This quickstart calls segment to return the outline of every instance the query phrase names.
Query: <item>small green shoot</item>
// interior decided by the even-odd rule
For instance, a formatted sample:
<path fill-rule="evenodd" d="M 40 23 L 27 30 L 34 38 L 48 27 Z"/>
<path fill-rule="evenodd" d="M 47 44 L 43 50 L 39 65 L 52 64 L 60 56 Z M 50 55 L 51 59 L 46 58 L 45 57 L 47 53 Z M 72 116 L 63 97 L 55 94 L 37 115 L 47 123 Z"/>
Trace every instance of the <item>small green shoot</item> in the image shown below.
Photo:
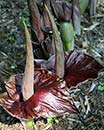
<path fill-rule="evenodd" d="M 50 124 L 58 123 L 58 119 L 57 119 L 54 117 L 51 117 L 47 118 L 47 123 Z"/>
<path fill-rule="evenodd" d="M 34 127 L 34 123 L 33 119 L 31 119 L 26 121 L 25 122 L 27 127 L 33 129 Z"/>
<path fill-rule="evenodd" d="M 23 30 L 24 26 L 23 23 L 20 21 L 23 20 L 25 22 L 27 27 L 30 27 L 29 19 L 26 17 L 20 17 L 19 24 L 20 28 L 22 28 Z"/>
<path fill-rule="evenodd" d="M 10 69 L 14 69 L 18 66 L 14 63 L 13 64 L 12 63 L 10 67 L 12 68 Z"/>
<path fill-rule="evenodd" d="M 104 116 L 104 111 L 100 110 L 99 111 L 102 116 Z"/>
<path fill-rule="evenodd" d="M 100 83 L 98 86 L 98 90 L 101 91 L 103 91 L 104 89 L 104 83 Z"/>
<path fill-rule="evenodd" d="M 36 126 L 36 124 L 35 124 L 33 119 L 24 120 L 20 119 L 21 122 L 25 130 L 35 130 Z"/>

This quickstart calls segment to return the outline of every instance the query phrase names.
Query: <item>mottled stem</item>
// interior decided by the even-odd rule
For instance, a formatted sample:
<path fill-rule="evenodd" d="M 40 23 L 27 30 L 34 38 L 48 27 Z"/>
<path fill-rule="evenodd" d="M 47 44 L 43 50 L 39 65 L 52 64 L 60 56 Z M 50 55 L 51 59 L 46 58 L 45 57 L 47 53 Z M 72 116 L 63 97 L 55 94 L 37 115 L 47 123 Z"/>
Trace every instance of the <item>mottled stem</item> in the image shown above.
<path fill-rule="evenodd" d="M 55 59 L 56 73 L 60 78 L 63 78 L 64 76 L 64 54 L 62 41 L 57 27 L 54 21 L 54 19 L 49 10 L 47 6 L 45 4 L 45 7 L 47 11 L 52 25 L 53 31 L 54 40 L 55 48 Z"/>
<path fill-rule="evenodd" d="M 23 22 L 25 30 L 26 42 L 26 48 L 27 52 L 26 59 L 26 63 L 25 70 L 23 78 L 22 90 L 23 96 L 24 101 L 29 99 L 34 93 L 34 86 L 33 88 L 34 84 L 34 61 L 33 52 L 31 40 L 29 32 L 26 25 L 24 21 Z"/>
<path fill-rule="evenodd" d="M 34 61 L 33 52 L 31 40 L 29 32 L 27 27 L 24 21 L 23 20 L 24 30 L 25 28 L 26 43 L 26 48 L 27 52 L 26 57 L 26 63 L 25 70 L 23 78 L 22 90 L 23 98 L 24 101 L 28 100 L 34 93 Z M 21 120 L 23 119 L 20 120 L 23 125 L 25 130 L 30 129 L 28 130 L 33 130 L 35 125 L 34 122 L 34 120 L 33 119 L 29 120 Z M 28 125 L 28 121 L 29 123 L 32 125 Z"/>

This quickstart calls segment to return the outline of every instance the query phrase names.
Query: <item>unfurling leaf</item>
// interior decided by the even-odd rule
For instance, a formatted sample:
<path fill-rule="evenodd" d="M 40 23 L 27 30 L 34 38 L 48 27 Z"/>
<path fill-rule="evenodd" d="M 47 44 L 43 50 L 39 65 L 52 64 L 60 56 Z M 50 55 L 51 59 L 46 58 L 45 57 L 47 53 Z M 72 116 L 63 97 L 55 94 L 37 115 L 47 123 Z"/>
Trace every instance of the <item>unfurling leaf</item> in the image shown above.
<path fill-rule="evenodd" d="M 89 0 L 79 0 L 79 4 L 80 14 L 83 15 L 84 15 L 86 9 L 87 9 L 89 2 Z"/>
<path fill-rule="evenodd" d="M 96 5 L 97 1 L 95 0 L 89 0 L 89 7 L 90 17 L 95 15 L 96 13 Z"/>
<path fill-rule="evenodd" d="M 56 0 L 51 0 L 52 9 L 53 9 L 55 14 L 58 20 L 59 19 L 61 21 L 67 21 L 67 22 L 71 20 L 72 11 L 71 7 L 72 8 L 69 3 L 63 0 L 58 1 Z"/>
<path fill-rule="evenodd" d="M 50 20 L 47 12 L 45 7 L 44 6 L 41 17 L 42 21 L 41 19 L 42 23 L 42 30 L 47 33 L 48 33 L 52 32 L 52 28 Z M 44 5 L 47 5 L 47 7 L 51 7 L 50 6 L 49 2 L 50 4 L 49 0 L 45 0 L 44 3 Z"/>
<path fill-rule="evenodd" d="M 74 47 L 73 43 L 75 34 L 74 28 L 73 30 L 73 25 L 69 22 L 61 22 L 60 25 L 60 32 L 63 43 L 66 51 L 71 51 L 69 50 L 73 49 L 73 45 Z"/>
<path fill-rule="evenodd" d="M 78 2 L 78 0 L 73 0 L 72 3 L 72 10 L 73 12 L 72 17 L 72 21 L 74 25 L 75 30 L 77 35 L 80 35 L 81 33 L 81 23 L 80 12 Z"/>
<path fill-rule="evenodd" d="M 33 33 L 33 35 L 36 34 L 36 36 L 39 42 L 42 43 L 40 42 L 44 41 L 44 34 L 41 29 L 41 22 L 40 15 L 37 5 L 36 0 L 28 0 L 28 4 L 30 15 L 30 22 L 32 27 L 32 31 L 36 33 Z"/>

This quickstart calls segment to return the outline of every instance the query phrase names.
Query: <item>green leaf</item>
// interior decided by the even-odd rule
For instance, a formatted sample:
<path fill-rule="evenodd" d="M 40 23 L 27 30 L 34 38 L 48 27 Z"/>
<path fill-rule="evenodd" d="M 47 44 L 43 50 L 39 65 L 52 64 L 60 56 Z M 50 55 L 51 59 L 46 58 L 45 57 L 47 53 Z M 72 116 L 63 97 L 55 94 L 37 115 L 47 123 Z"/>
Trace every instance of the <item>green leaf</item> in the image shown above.
<path fill-rule="evenodd" d="M 20 119 L 21 122 L 25 130 L 34 130 L 36 126 L 33 119 L 24 120 Z"/>
<path fill-rule="evenodd" d="M 34 120 L 32 119 L 24 121 L 26 122 L 26 126 L 29 128 L 33 128 L 34 126 Z"/>
<path fill-rule="evenodd" d="M 27 27 L 30 27 L 29 19 L 26 17 L 21 17 L 19 21 L 19 25 L 21 29 L 22 28 L 23 29 L 24 27 L 23 22 L 22 24 L 21 19 L 25 22 Z"/>
<path fill-rule="evenodd" d="M 99 111 L 102 116 L 104 116 L 104 111 L 100 110 Z"/>
<path fill-rule="evenodd" d="M 12 63 L 10 67 L 12 68 L 10 69 L 14 69 L 18 66 L 14 63 L 13 64 Z"/>
<path fill-rule="evenodd" d="M 57 123 L 58 121 L 56 118 L 50 117 L 48 118 L 47 119 L 47 123 L 50 124 Z"/>
<path fill-rule="evenodd" d="M 104 83 L 100 83 L 98 87 L 98 90 L 103 91 L 104 89 Z"/>

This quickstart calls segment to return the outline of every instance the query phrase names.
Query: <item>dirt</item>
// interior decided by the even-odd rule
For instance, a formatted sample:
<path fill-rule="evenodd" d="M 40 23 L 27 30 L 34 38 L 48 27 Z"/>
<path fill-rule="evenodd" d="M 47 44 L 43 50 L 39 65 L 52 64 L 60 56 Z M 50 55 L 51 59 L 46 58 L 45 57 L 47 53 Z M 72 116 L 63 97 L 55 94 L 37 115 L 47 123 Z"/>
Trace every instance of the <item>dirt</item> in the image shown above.
<path fill-rule="evenodd" d="M 4 81 L 7 81 L 8 77 L 14 74 L 23 72 L 24 68 L 25 60 L 25 49 L 24 36 L 24 32 L 22 29 L 20 22 L 20 18 L 23 16 L 27 18 L 29 16 L 28 11 L 27 4 L 26 0 L 0 0 L 0 92 L 1 94 L 5 90 L 5 86 Z M 86 83 L 82 84 L 76 89 L 72 89 L 72 95 L 75 100 L 75 102 L 79 107 L 80 115 L 74 115 L 70 114 L 64 115 L 58 118 L 58 122 L 52 125 L 47 124 L 43 119 L 39 119 L 36 123 L 38 129 L 41 130 L 95 130 L 104 130 L 104 90 L 102 91 L 98 89 L 98 87 L 100 83 L 104 83 L 104 72 L 101 72 L 98 77 L 98 78 L 92 81 L 87 81 Z M 79 51 L 83 51 L 91 55 L 97 59 L 100 63 L 104 65 L 104 1 L 102 0 L 98 0 L 97 9 L 97 13 L 94 19 L 92 20 L 94 21 L 90 26 L 88 22 L 83 24 L 82 29 L 82 35 L 75 40 L 75 46 Z M 19 120 L 10 116 L 1 106 L 0 108 L 0 130 L 22 130 L 24 129 L 22 125 Z M 88 27 L 92 27 L 93 24 L 93 29 L 92 29 Z"/>

